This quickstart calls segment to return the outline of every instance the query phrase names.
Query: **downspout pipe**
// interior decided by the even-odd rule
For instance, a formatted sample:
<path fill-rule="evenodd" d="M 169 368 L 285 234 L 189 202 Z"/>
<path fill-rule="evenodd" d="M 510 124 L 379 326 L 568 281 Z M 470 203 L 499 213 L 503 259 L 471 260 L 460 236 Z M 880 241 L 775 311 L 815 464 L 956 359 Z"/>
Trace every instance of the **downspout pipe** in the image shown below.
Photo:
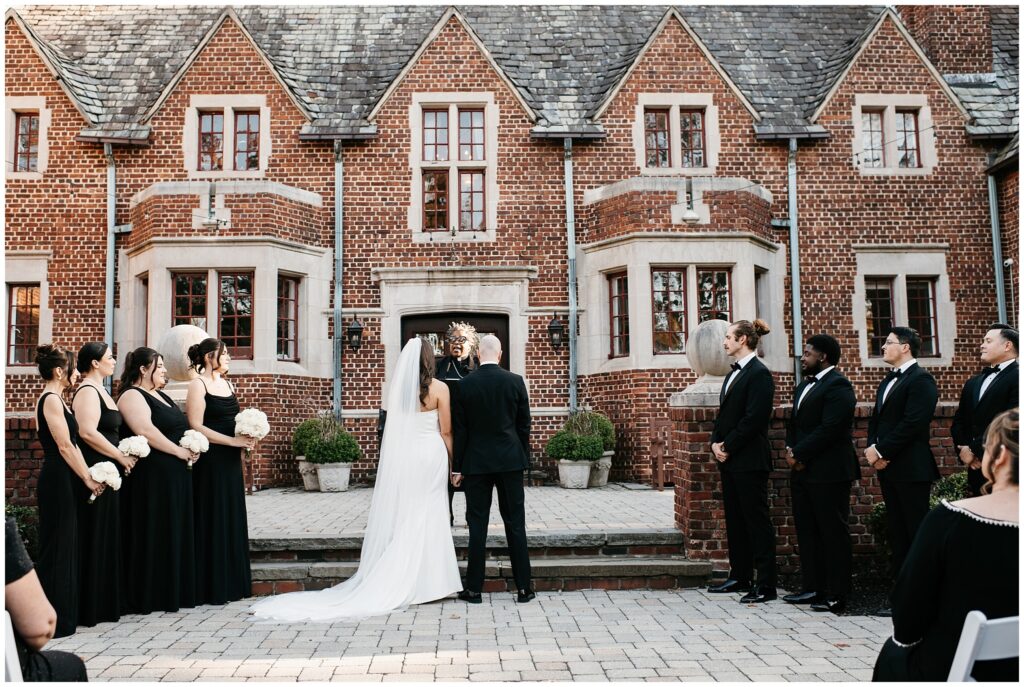
<path fill-rule="evenodd" d="M 335 139 L 334 145 L 334 285 L 333 316 L 334 330 L 333 345 L 334 373 L 332 395 L 332 405 L 335 416 L 340 423 L 342 415 L 342 358 L 344 329 L 342 319 L 343 235 L 343 173 L 342 142 Z"/>
<path fill-rule="evenodd" d="M 1008 323 L 1007 309 L 1001 243 L 1001 230 L 999 214 L 997 184 L 994 174 L 990 171 L 987 175 L 989 207 L 991 224 L 992 243 L 997 304 L 998 308 L 998 321 Z"/>
<path fill-rule="evenodd" d="M 104 143 L 104 153 L 107 163 L 107 203 L 105 297 L 104 340 L 110 346 L 114 345 L 114 299 L 115 249 L 116 192 L 116 168 L 112 144 Z M 109 393 L 112 389 L 112 377 L 106 377 L 104 381 L 104 386 Z"/>
<path fill-rule="evenodd" d="M 578 309 L 576 283 L 576 248 L 573 171 L 572 139 L 567 137 L 564 139 L 564 173 L 565 179 L 568 280 L 569 317 L 568 330 L 569 356 L 569 407 L 571 415 L 578 411 L 577 374 L 577 333 Z"/>
<path fill-rule="evenodd" d="M 797 384 L 801 381 L 801 370 L 800 359 L 803 345 L 801 287 L 800 272 L 797 189 L 797 139 L 792 137 L 789 140 L 787 197 L 788 203 L 791 283 L 792 287 L 792 304 L 794 367 L 794 375 Z"/>

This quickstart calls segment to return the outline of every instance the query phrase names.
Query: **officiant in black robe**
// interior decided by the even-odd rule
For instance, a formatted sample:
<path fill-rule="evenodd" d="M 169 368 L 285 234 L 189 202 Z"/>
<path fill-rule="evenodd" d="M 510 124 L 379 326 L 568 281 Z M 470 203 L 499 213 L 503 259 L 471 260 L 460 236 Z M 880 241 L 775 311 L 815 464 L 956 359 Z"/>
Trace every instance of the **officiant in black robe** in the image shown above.
<path fill-rule="evenodd" d="M 475 328 L 465 323 L 452 323 L 446 333 L 445 343 L 447 354 L 437 362 L 435 377 L 447 385 L 450 392 L 453 411 L 459 400 L 459 382 L 478 368 L 479 364 L 475 352 L 478 339 Z M 462 487 L 454 487 L 450 482 L 448 486 L 450 521 L 454 526 L 453 500 L 455 491 L 463 491 Z"/>

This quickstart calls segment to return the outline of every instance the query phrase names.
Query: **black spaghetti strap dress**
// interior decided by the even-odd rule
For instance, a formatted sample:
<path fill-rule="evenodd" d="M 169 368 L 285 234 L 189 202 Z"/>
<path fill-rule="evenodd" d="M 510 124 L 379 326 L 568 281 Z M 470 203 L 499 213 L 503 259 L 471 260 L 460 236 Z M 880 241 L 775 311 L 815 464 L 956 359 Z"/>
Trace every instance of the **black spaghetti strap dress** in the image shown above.
<path fill-rule="evenodd" d="M 210 450 L 195 464 L 193 472 L 198 603 L 222 604 L 251 596 L 251 579 L 242 455 L 243 449 L 210 442 Z M 234 393 L 226 397 L 213 395 L 206 391 L 203 425 L 226 436 L 235 436 L 235 417 L 240 411 L 239 404 Z"/>
<path fill-rule="evenodd" d="M 138 613 L 161 611 L 169 612 L 196 606 L 196 581 L 192 473 L 179 458 L 158 450 L 152 446 L 148 457 L 140 458 L 127 481 L 124 530 L 125 550 L 125 586 L 129 610 Z M 176 446 L 188 427 L 186 417 L 166 394 L 158 391 L 161 401 L 138 387 L 131 387 L 123 393 L 140 393 L 150 408 L 152 424 Z"/>
<path fill-rule="evenodd" d="M 87 498 L 79 503 L 78 537 L 80 546 L 79 607 L 79 625 L 92 626 L 100 622 L 117 621 L 120 617 L 122 601 L 122 552 L 120 491 L 107 488 L 91 505 Z M 99 390 L 86 384 L 76 391 L 76 396 L 87 388 L 92 389 L 83 393 L 94 397 L 100 408 L 100 417 L 97 428 L 100 434 L 114 446 L 118 445 L 122 417 L 120 411 L 108 408 Z M 124 471 L 120 463 L 98 452 L 84 439 L 79 444 L 86 462 L 90 467 L 104 461 L 114 464 L 122 478 L 124 487 Z"/>
<path fill-rule="evenodd" d="M 37 573 L 44 592 L 57 613 L 55 637 L 62 637 L 74 634 L 78 622 L 79 606 L 79 549 L 78 512 L 81 501 L 88 499 L 90 493 L 62 456 L 44 415 L 43 408 L 46 397 L 53 394 L 49 391 L 41 397 L 37 407 L 37 422 L 39 439 L 43 449 L 43 463 L 38 477 L 37 488 L 39 552 L 37 564 Z M 78 446 L 78 425 L 72 413 L 65 406 L 63 411 L 72 443 Z"/>

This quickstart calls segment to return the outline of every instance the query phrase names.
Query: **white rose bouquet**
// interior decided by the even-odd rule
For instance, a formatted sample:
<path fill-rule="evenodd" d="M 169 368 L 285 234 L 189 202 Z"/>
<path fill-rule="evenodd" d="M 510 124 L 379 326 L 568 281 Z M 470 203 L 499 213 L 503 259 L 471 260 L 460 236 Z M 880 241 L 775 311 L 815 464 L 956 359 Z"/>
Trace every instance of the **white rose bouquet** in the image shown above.
<path fill-rule="evenodd" d="M 88 468 L 89 473 L 91 478 L 95 481 L 110 486 L 114 491 L 119 490 L 121 483 L 121 477 L 115 465 L 109 461 L 102 461 Z M 92 494 L 87 502 L 90 504 L 94 503 L 96 499 L 96 494 Z"/>
<path fill-rule="evenodd" d="M 195 430 L 189 429 L 184 434 L 179 442 L 179 445 L 196 454 L 203 453 L 209 450 L 209 440 L 201 433 Z M 186 465 L 187 469 L 191 470 L 194 461 L 189 461 Z"/>
<path fill-rule="evenodd" d="M 134 456 L 137 458 L 144 458 L 150 454 L 150 447 L 148 441 L 144 436 L 136 435 L 121 440 L 118 445 L 118 450 L 126 456 Z M 126 477 L 130 472 L 127 468 L 125 472 Z"/>
<path fill-rule="evenodd" d="M 254 408 L 249 408 L 242 411 L 235 416 L 235 434 L 252 438 L 258 441 L 261 440 L 269 434 L 270 428 L 267 416 L 264 412 Z M 247 455 L 251 453 L 251 449 L 246 448 Z"/>

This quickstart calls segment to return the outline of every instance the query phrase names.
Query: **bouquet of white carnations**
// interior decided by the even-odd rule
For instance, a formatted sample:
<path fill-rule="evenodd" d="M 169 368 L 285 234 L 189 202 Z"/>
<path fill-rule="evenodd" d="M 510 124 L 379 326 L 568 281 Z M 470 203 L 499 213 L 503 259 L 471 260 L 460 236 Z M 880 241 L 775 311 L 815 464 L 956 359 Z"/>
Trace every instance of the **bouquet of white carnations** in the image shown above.
<path fill-rule="evenodd" d="M 201 433 L 195 430 L 190 429 L 186 430 L 179 443 L 183 447 L 196 454 L 203 453 L 209 450 L 209 440 Z M 191 470 L 194 461 L 189 461 L 186 465 L 187 469 Z"/>
<path fill-rule="evenodd" d="M 267 416 L 264 412 L 254 408 L 248 408 L 237 414 L 235 418 L 235 434 L 249 437 L 258 441 L 261 440 L 269 434 L 270 428 Z M 251 449 L 246 449 L 247 455 L 251 453 Z"/>
<path fill-rule="evenodd" d="M 109 461 L 104 461 L 95 464 L 88 469 L 91 478 L 95 481 L 110 486 L 114 491 L 119 490 L 121 483 L 121 477 L 115 465 Z M 96 499 L 96 494 L 92 494 L 87 502 L 90 504 L 94 503 Z"/>
<path fill-rule="evenodd" d="M 134 456 L 137 458 L 144 458 L 150 454 L 150 447 L 148 441 L 144 436 L 136 435 L 121 440 L 117 447 L 120 452 L 126 456 Z M 130 470 L 126 468 L 125 475 L 130 474 Z"/>

